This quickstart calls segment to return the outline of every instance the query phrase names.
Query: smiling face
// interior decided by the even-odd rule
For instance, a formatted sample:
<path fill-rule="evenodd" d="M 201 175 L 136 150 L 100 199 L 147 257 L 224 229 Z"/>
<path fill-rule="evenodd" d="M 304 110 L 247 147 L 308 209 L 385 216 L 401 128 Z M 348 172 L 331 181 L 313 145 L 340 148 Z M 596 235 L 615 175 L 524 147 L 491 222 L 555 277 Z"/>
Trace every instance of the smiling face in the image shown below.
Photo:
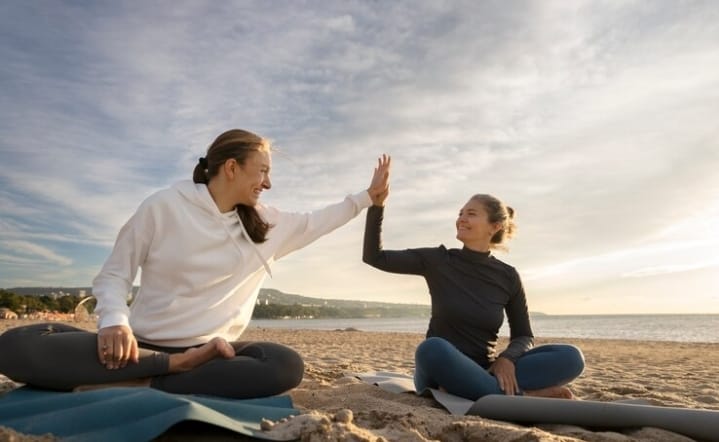
<path fill-rule="evenodd" d="M 468 248 L 477 251 L 487 252 L 490 248 L 490 242 L 493 235 L 501 229 L 501 223 L 490 223 L 488 219 L 488 215 L 484 206 L 481 202 L 471 199 L 461 209 L 457 218 L 456 223 L 457 232 L 456 237 L 461 242 Z"/>
<path fill-rule="evenodd" d="M 233 186 L 237 204 L 243 204 L 251 207 L 256 206 L 263 190 L 271 188 L 270 172 L 271 168 L 271 156 L 269 151 L 265 150 L 257 150 L 250 153 L 246 158 L 243 164 L 236 163 L 237 167 L 233 169 L 234 173 L 233 180 Z"/>

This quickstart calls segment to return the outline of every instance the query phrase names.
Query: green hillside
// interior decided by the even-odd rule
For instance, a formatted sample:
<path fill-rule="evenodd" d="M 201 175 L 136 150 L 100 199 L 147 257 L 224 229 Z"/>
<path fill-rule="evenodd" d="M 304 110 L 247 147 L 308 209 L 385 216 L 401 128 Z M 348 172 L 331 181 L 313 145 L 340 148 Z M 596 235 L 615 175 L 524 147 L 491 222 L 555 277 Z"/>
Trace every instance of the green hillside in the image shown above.
<path fill-rule="evenodd" d="M 430 307 L 426 305 L 327 299 L 317 298 L 285 293 L 275 289 L 261 289 L 258 298 L 253 317 L 262 319 L 285 318 L 355 318 L 378 317 L 429 317 Z M 19 296 L 40 298 L 47 301 L 68 298 L 76 299 L 81 296 L 91 295 L 91 287 L 15 287 L 4 290 Z M 39 309 L 42 305 L 32 302 L 33 307 Z M 134 287 L 133 293 L 137 293 L 138 287 Z"/>

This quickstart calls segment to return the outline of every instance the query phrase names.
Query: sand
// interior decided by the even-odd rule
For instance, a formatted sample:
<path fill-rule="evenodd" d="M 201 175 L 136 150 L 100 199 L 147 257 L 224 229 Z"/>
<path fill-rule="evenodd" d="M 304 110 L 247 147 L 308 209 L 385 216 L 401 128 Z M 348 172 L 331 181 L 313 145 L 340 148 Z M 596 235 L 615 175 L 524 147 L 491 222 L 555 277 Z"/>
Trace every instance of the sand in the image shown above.
<path fill-rule="evenodd" d="M 413 351 L 423 338 L 420 334 L 343 331 L 286 330 L 249 328 L 242 339 L 278 342 L 293 347 L 302 354 L 306 362 L 305 378 L 299 387 L 290 392 L 296 407 L 306 414 L 283 423 L 265 423 L 271 432 L 292 434 L 304 441 L 511 441 L 688 441 L 687 437 L 655 428 L 640 428 L 617 432 L 558 425 L 531 427 L 467 416 L 452 416 L 431 399 L 409 394 L 391 394 L 364 383 L 346 374 L 381 370 L 411 374 L 413 369 Z M 537 344 L 560 342 L 578 345 L 586 356 L 586 371 L 570 387 L 580 399 L 609 401 L 618 399 L 641 398 L 658 405 L 719 410 L 719 376 L 715 373 L 719 363 L 719 344 L 576 339 L 538 339 Z M 234 434 L 205 427 L 180 424 L 158 440 L 206 440 L 217 441 L 248 440 Z M 0 441 L 35 441 L 52 439 L 19 435 L 7 429 L 0 429 Z M 0 375 L 0 392 L 15 388 L 15 384 Z M 0 320 L 0 330 L 19 325 L 22 321 Z M 93 329 L 93 324 L 82 323 L 83 328 Z"/>

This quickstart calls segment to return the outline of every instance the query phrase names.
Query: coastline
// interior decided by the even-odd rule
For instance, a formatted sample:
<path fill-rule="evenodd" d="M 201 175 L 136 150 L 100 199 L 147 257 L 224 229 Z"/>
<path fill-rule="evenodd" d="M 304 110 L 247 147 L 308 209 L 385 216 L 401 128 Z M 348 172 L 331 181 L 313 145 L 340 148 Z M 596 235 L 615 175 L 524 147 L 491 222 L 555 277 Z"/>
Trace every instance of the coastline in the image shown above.
<path fill-rule="evenodd" d="M 680 435 L 653 428 L 634 429 L 621 432 L 593 431 L 577 427 L 554 425 L 528 427 L 471 416 L 451 416 L 431 399 L 408 394 L 391 394 L 364 383 L 346 374 L 373 371 L 388 371 L 411 374 L 414 366 L 413 356 L 415 347 L 423 340 L 423 335 L 418 333 L 335 330 L 302 330 L 250 327 L 243 336 L 243 340 L 273 341 L 287 345 L 298 351 L 305 360 L 305 377 L 299 387 L 289 392 L 297 408 L 312 415 L 331 418 L 345 408 L 353 411 L 354 425 L 332 426 L 337 433 L 327 440 L 343 437 L 356 437 L 348 440 L 376 440 L 381 437 L 388 441 L 473 440 L 502 441 L 523 437 L 527 440 L 558 441 L 581 440 L 601 441 L 658 440 L 681 441 L 691 440 Z M 576 345 L 585 353 L 586 370 L 570 387 L 580 399 L 607 401 L 626 399 L 644 399 L 653 405 L 719 410 L 719 381 L 714 368 L 719 366 L 719 344 L 598 339 L 540 338 L 535 341 L 537 345 L 560 342 Z M 208 434 L 182 436 L 181 440 L 244 440 L 224 433 L 221 439 Z M 302 435 L 303 440 L 321 440 L 323 430 L 309 426 Z M 1 320 L 0 332 L 8 328 L 33 322 L 25 320 Z M 0 393 L 17 386 L 0 375 Z M 178 440 L 179 434 L 172 429 L 159 439 Z M 70 323 L 93 331 L 95 323 Z M 50 440 L 34 437 L 24 437 L 15 440 Z M 6 436 L 11 432 L 0 429 L 0 441 Z M 502 339 L 499 348 L 507 345 Z"/>
<path fill-rule="evenodd" d="M 543 315 L 531 317 L 532 328 L 535 336 L 560 339 L 575 338 L 651 341 L 714 343 L 719 343 L 719 314 L 690 315 L 684 314 L 667 314 L 663 315 L 641 314 L 627 314 L 623 315 Z M 336 319 L 314 318 L 253 319 L 250 327 L 328 330 L 351 328 L 371 332 L 404 332 L 425 334 L 430 317 L 403 317 L 401 318 L 346 318 Z M 508 324 L 505 320 L 499 331 L 499 336 L 508 336 L 510 332 Z"/>

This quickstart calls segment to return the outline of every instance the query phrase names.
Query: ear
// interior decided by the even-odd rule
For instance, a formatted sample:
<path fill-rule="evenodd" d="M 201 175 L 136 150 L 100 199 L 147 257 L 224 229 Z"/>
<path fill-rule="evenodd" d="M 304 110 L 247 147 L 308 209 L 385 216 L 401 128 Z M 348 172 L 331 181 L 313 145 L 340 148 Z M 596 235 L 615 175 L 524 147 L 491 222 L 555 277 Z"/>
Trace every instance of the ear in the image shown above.
<path fill-rule="evenodd" d="M 503 226 L 503 223 L 499 222 L 497 222 L 493 224 L 493 231 L 492 236 L 501 230 L 502 230 Z"/>
<path fill-rule="evenodd" d="M 225 161 L 222 168 L 225 175 L 228 179 L 232 179 L 236 176 L 239 165 L 235 159 L 231 158 Z"/>

